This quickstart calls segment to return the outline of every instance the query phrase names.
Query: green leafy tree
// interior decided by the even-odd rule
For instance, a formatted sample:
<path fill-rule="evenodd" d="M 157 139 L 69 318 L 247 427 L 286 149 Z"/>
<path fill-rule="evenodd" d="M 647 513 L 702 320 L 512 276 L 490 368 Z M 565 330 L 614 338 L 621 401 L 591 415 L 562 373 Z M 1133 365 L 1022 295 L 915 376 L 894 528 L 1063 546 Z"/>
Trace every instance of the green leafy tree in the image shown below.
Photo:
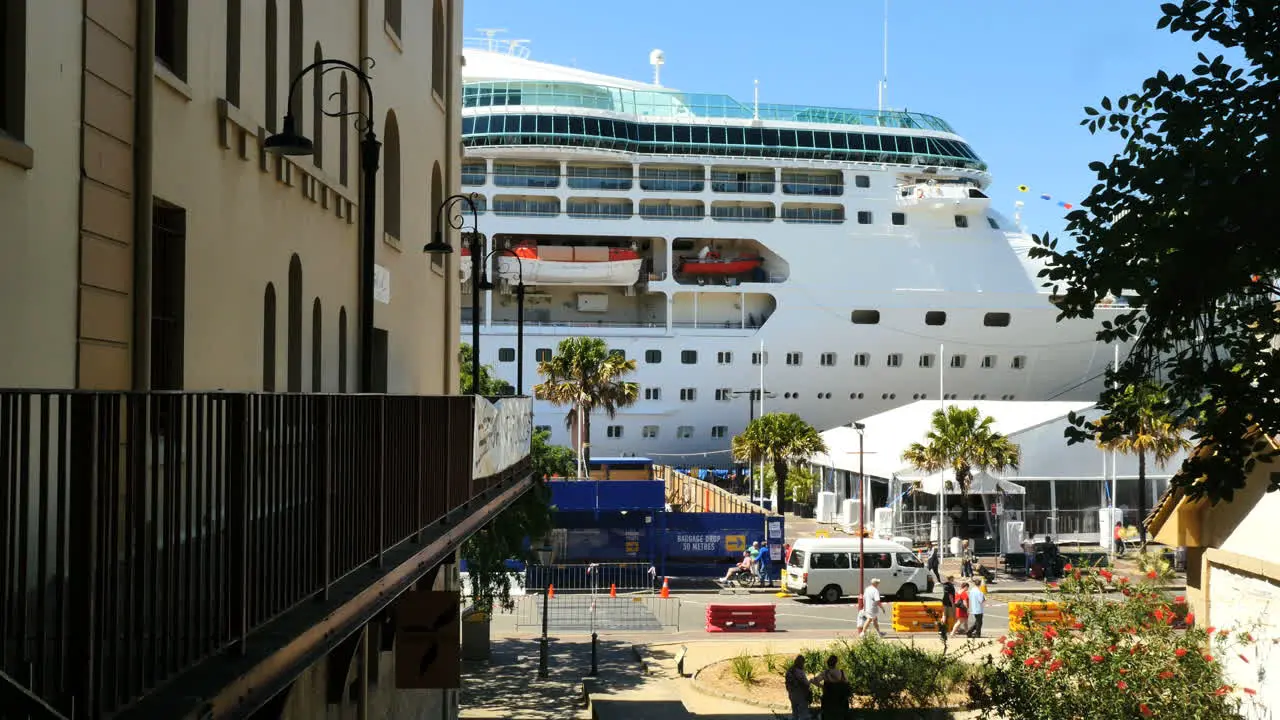
<path fill-rule="evenodd" d="M 460 369 L 460 394 L 465 395 L 478 394 L 489 397 L 513 394 L 514 390 L 512 385 L 494 376 L 492 369 L 487 365 L 482 365 L 480 369 L 480 382 L 478 393 L 473 391 L 472 367 L 473 349 L 469 344 L 463 343 L 459 351 Z"/>
<path fill-rule="evenodd" d="M 787 478 L 787 488 L 789 499 L 793 502 L 809 505 L 813 502 L 815 495 L 815 488 L 817 481 L 815 474 L 807 467 L 800 465 L 790 469 Z"/>
<path fill-rule="evenodd" d="M 1183 0 L 1163 4 L 1157 28 L 1190 35 L 1201 47 L 1190 76 L 1159 71 L 1136 90 L 1084 109 L 1088 131 L 1117 133 L 1125 145 L 1110 161 L 1090 163 L 1098 183 L 1066 220 L 1073 247 L 1059 250 L 1057 240 L 1038 235 L 1030 255 L 1049 261 L 1041 273 L 1061 309 L 1060 318 L 1093 318 L 1103 298 L 1123 295 L 1131 307 L 1104 323 L 1098 339 L 1107 342 L 1132 342 L 1134 348 L 1099 401 L 1105 413 L 1121 400 L 1126 388 L 1162 376 L 1175 417 L 1173 425 L 1195 422 L 1200 438 L 1215 444 L 1215 451 L 1189 458 L 1177 480 L 1192 497 L 1230 500 L 1256 462 L 1276 457 L 1265 438 L 1280 433 L 1280 354 L 1273 351 L 1280 324 L 1275 298 L 1280 291 L 1280 247 L 1273 241 L 1280 208 L 1272 199 L 1280 194 L 1280 59 L 1280 4 L 1237 0 Z M 1077 416 L 1067 433 L 1071 443 L 1091 439 L 1098 429 Z M 1272 480 L 1268 490 L 1280 489 L 1280 481 Z"/>
<path fill-rule="evenodd" d="M 794 413 L 768 413 L 753 420 L 743 431 L 732 439 L 731 448 L 735 460 L 754 463 L 766 459 L 771 462 L 774 475 L 780 488 L 788 488 L 789 465 L 815 454 L 826 452 L 826 446 L 821 436 L 815 428 Z M 780 510 L 786 511 L 786 500 L 785 493 L 780 493 Z"/>
<path fill-rule="evenodd" d="M 1161 387 L 1152 381 L 1143 381 L 1123 388 L 1113 396 L 1109 412 L 1094 423 L 1100 447 L 1124 454 L 1137 456 L 1138 462 L 1138 525 L 1143 547 L 1147 540 L 1145 522 L 1147 500 L 1149 493 L 1146 473 L 1148 456 L 1162 468 L 1180 451 L 1188 449 L 1191 444 L 1184 434 L 1187 427 L 1176 418 Z"/>
<path fill-rule="evenodd" d="M 632 405 L 638 399 L 639 387 L 637 383 L 623 379 L 636 371 L 636 362 L 609 350 L 604 340 L 590 337 L 572 337 L 561 341 L 555 354 L 548 360 L 538 363 L 538 373 L 545 379 L 534 387 L 534 396 L 560 407 L 569 407 L 566 417 L 566 427 L 572 429 L 581 417 L 581 452 L 585 465 L 590 462 L 591 415 L 595 410 L 603 410 L 609 418 L 615 417 L 618 409 Z"/>
<path fill-rule="evenodd" d="M 953 405 L 933 412 L 925 443 L 915 442 L 903 452 L 902 460 L 921 471 L 929 473 L 951 470 L 960 490 L 963 522 L 962 537 L 967 537 L 970 511 L 969 494 L 975 471 L 1000 472 L 1018 468 L 1021 458 L 1021 447 L 993 429 L 994 418 L 982 415 L 977 407 L 965 408 Z"/>

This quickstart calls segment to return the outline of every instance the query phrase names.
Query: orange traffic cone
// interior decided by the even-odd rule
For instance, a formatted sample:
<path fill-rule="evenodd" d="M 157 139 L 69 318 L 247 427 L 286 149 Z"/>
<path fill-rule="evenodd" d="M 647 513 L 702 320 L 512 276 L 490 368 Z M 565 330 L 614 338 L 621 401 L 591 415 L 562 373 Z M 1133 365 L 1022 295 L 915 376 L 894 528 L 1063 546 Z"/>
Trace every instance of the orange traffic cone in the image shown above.
<path fill-rule="evenodd" d="M 660 593 L 660 598 L 669 598 L 670 593 L 668 579 L 665 575 L 664 578 Z"/>
<path fill-rule="evenodd" d="M 555 598 L 555 591 L 554 584 L 549 584 L 548 589 L 548 598 Z"/>
<path fill-rule="evenodd" d="M 610 598 L 617 598 L 616 584 L 611 583 L 610 592 Z"/>

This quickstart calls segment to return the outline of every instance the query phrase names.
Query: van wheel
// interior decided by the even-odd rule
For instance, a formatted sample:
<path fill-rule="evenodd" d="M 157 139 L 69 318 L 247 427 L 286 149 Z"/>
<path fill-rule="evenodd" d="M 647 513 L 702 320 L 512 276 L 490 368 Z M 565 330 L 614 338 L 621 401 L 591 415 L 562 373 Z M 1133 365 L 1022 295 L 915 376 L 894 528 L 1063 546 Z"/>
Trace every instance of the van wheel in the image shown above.
<path fill-rule="evenodd" d="M 898 597 L 901 601 L 910 602 L 914 600 L 917 596 L 918 591 L 915 585 L 910 583 L 906 583 L 899 588 Z"/>
<path fill-rule="evenodd" d="M 830 603 L 834 603 L 838 601 L 840 597 L 840 590 L 838 586 L 834 585 L 829 585 L 822 591 L 821 596 L 823 602 Z"/>

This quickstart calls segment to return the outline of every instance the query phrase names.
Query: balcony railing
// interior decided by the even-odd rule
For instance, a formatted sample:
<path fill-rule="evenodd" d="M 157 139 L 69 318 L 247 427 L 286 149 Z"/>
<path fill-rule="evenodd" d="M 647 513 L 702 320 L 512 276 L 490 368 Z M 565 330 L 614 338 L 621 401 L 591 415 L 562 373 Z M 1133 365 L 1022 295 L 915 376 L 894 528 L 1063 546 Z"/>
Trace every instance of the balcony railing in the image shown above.
<path fill-rule="evenodd" d="M 0 669 L 69 716 L 91 718 L 113 713 L 190 667 L 242 642 L 254 631 L 308 599 L 327 597 L 330 587 L 352 571 L 381 560 L 383 553 L 436 528 L 450 513 L 504 482 L 527 461 L 528 447 L 511 428 L 529 425 L 529 399 L 513 398 L 494 403 L 471 397 L 201 393 L 110 393 L 0 390 Z M 496 427 L 503 427 L 501 441 L 493 442 Z"/>

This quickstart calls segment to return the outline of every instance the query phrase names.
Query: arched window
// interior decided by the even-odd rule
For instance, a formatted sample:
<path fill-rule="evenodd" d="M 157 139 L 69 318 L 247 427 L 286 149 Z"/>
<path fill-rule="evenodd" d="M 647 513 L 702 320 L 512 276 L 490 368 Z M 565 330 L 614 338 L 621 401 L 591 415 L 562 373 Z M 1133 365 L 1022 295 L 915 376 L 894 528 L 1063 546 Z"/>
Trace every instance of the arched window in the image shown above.
<path fill-rule="evenodd" d="M 264 85 L 267 129 L 275 133 L 278 129 L 278 100 L 279 86 L 277 69 L 278 57 L 278 24 L 276 0 L 265 0 L 265 81 Z"/>
<path fill-rule="evenodd" d="M 303 68 L 303 0 L 290 0 L 289 21 L 289 75 L 286 81 L 286 92 Z M 289 110 L 294 116 L 298 132 L 304 133 L 304 118 L 302 114 L 302 93 L 294 93 Z"/>
<path fill-rule="evenodd" d="M 347 315 L 345 306 L 340 307 L 338 322 L 338 391 L 341 393 L 347 393 Z"/>
<path fill-rule="evenodd" d="M 322 329 L 322 307 L 320 299 L 316 297 L 313 302 L 312 325 L 312 336 L 311 340 L 312 348 L 312 379 L 311 388 L 312 392 L 322 392 L 323 386 L 322 358 L 323 354 Z"/>
<path fill-rule="evenodd" d="M 431 237 L 434 238 L 437 231 L 444 231 L 448 228 L 441 228 L 438 209 L 443 202 L 444 192 L 444 185 L 440 165 L 437 160 L 433 166 L 430 191 L 431 195 L 430 204 L 432 211 L 430 223 Z M 444 266 L 444 256 L 440 254 L 430 254 L 431 260 L 433 266 Z M 451 238 L 445 237 L 445 242 L 451 242 Z"/>
<path fill-rule="evenodd" d="M 263 370 L 262 383 L 262 391 L 267 392 L 274 392 L 276 388 L 276 333 L 277 307 L 275 290 L 273 283 L 267 283 L 264 294 L 263 321 L 262 366 Z"/>
<path fill-rule="evenodd" d="M 401 236 L 401 168 L 399 131 L 394 111 L 387 111 L 384 147 L 384 184 L 383 207 L 384 232 L 398 240 Z"/>
<path fill-rule="evenodd" d="M 289 263 L 287 298 L 287 392 L 302 392 L 302 289 L 303 275 L 300 259 L 297 254 L 293 254 Z"/>
<path fill-rule="evenodd" d="M 445 92 L 446 66 L 448 55 L 446 45 L 447 41 L 445 32 L 446 20 L 441 0 L 434 0 L 433 6 L 432 25 L 432 88 L 443 100 L 447 100 Z"/>
<path fill-rule="evenodd" d="M 241 66 L 242 20 L 242 5 L 241 0 L 228 0 L 226 14 L 227 18 L 225 58 L 225 96 L 230 103 L 239 106 L 241 102 Z"/>
<path fill-rule="evenodd" d="M 313 107 L 313 135 L 314 147 L 313 160 L 316 167 L 323 167 L 324 145 L 324 96 L 323 85 L 319 75 L 313 75 L 313 91 L 312 95 Z M 314 47 L 314 61 L 318 62 L 324 58 L 321 46 L 317 41 Z"/>
<path fill-rule="evenodd" d="M 344 72 L 340 81 L 340 128 L 339 145 L 340 162 L 339 181 L 345 187 L 348 183 L 349 151 L 349 120 L 347 114 L 349 110 L 349 94 L 347 77 Z"/>

